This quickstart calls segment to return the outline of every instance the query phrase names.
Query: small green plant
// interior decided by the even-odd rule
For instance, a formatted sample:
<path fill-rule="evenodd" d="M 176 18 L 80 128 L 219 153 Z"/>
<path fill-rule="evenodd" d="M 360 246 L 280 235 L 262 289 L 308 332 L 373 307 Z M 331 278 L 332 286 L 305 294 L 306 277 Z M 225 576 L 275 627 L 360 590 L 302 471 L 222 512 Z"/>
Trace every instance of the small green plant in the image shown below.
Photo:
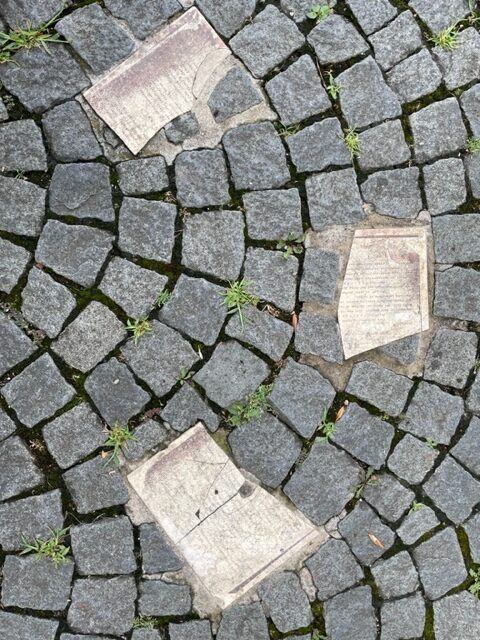
<path fill-rule="evenodd" d="M 480 369 L 480 358 L 479 358 L 475 360 L 474 369 L 475 373 L 476 372 Z"/>
<path fill-rule="evenodd" d="M 375 467 L 369 466 L 364 474 L 363 480 L 355 487 L 354 498 L 358 500 L 362 497 L 365 489 L 369 484 L 375 486 L 378 482 L 374 475 L 376 471 Z"/>
<path fill-rule="evenodd" d="M 278 241 L 276 248 L 282 250 L 285 258 L 292 256 L 294 254 L 299 255 L 303 253 L 304 249 L 303 245 L 305 238 L 305 234 L 297 235 L 293 232 L 288 235 L 287 239 L 282 239 Z"/>
<path fill-rule="evenodd" d="M 306 14 L 307 18 L 314 20 L 318 23 L 333 14 L 333 10 L 330 6 L 326 5 L 315 4 Z"/>
<path fill-rule="evenodd" d="M 277 129 L 280 136 L 285 138 L 295 134 L 299 132 L 302 128 L 300 124 L 296 124 L 286 125 L 281 122 L 277 124 Z"/>
<path fill-rule="evenodd" d="M 189 369 L 185 367 L 181 367 L 180 370 L 178 380 L 178 381 L 182 387 L 185 383 L 187 381 L 193 376 L 193 372 L 189 370 Z"/>
<path fill-rule="evenodd" d="M 466 147 L 467 152 L 471 154 L 475 154 L 480 153 L 480 137 L 473 137 L 473 136 L 468 139 Z"/>
<path fill-rule="evenodd" d="M 245 326 L 245 321 L 243 313 L 245 306 L 250 305 L 256 306 L 259 302 L 260 298 L 254 294 L 250 293 L 247 289 L 252 283 L 244 279 L 233 282 L 229 282 L 229 288 L 220 293 L 224 298 L 221 304 L 227 306 L 227 313 L 230 314 L 238 313 L 242 331 L 243 333 Z"/>
<path fill-rule="evenodd" d="M 415 500 L 412 503 L 409 513 L 412 513 L 418 511 L 425 506 L 424 504 Z"/>
<path fill-rule="evenodd" d="M 359 135 L 354 128 L 348 128 L 344 133 L 344 140 L 347 147 L 350 153 L 352 159 L 359 157 L 361 148 L 361 144 Z"/>
<path fill-rule="evenodd" d="M 467 590 L 475 596 L 479 597 L 480 595 L 480 570 L 475 571 L 474 569 L 470 569 L 469 574 L 474 580 L 473 584 Z"/>
<path fill-rule="evenodd" d="M 120 463 L 119 455 L 123 448 L 128 442 L 135 441 L 136 439 L 128 426 L 123 426 L 116 424 L 108 431 L 108 437 L 104 444 L 105 447 L 110 447 L 112 450 L 107 459 L 106 465 L 113 464 L 119 467 Z"/>
<path fill-rule="evenodd" d="M 170 301 L 172 294 L 169 290 L 163 290 L 157 297 L 155 305 L 158 307 L 162 306 L 166 304 Z"/>
<path fill-rule="evenodd" d="M 336 426 L 335 422 L 329 421 L 327 419 L 328 410 L 329 409 L 325 408 L 323 413 L 321 422 L 319 426 L 319 430 L 323 434 L 317 438 L 318 441 L 325 442 L 329 440 L 329 439 L 333 437 L 336 431 Z"/>
<path fill-rule="evenodd" d="M 426 443 L 428 447 L 432 449 L 436 449 L 438 448 L 438 444 L 433 438 L 429 437 L 426 438 Z"/>
<path fill-rule="evenodd" d="M 328 636 L 324 635 L 321 634 L 319 630 L 314 630 L 312 634 L 312 640 L 329 640 Z"/>
<path fill-rule="evenodd" d="M 40 47 L 49 52 L 48 43 L 58 43 L 65 42 L 60 35 L 52 30 L 53 25 L 57 22 L 62 12 L 59 12 L 48 21 L 36 27 L 28 20 L 24 28 L 19 27 L 8 33 L 0 32 L 0 43 L 2 46 L 2 52 L 12 52 L 22 50 L 30 50 L 34 48 Z"/>
<path fill-rule="evenodd" d="M 459 23 L 455 23 L 436 34 L 434 34 L 430 39 L 433 43 L 442 48 L 446 50 L 452 50 L 457 48 L 460 44 L 460 33 L 457 24 Z"/>
<path fill-rule="evenodd" d="M 272 384 L 259 386 L 257 390 L 248 396 L 245 400 L 235 402 L 228 408 L 229 414 L 228 422 L 233 426 L 236 427 L 243 423 L 258 417 L 268 408 L 268 399 L 271 393 L 273 386 Z"/>
<path fill-rule="evenodd" d="M 11 61 L 11 54 L 7 51 L 0 50 L 0 64 L 5 64 Z"/>
<path fill-rule="evenodd" d="M 327 72 L 327 79 L 326 88 L 327 92 L 334 102 L 339 97 L 341 90 L 341 86 L 335 79 L 331 71 Z"/>
<path fill-rule="evenodd" d="M 146 319 L 136 320 L 132 320 L 128 319 L 127 322 L 127 331 L 131 331 L 135 345 L 137 345 L 140 338 L 146 334 L 151 331 L 151 326 L 150 322 Z"/>
<path fill-rule="evenodd" d="M 147 629 L 152 630 L 156 628 L 157 624 L 157 620 L 155 618 L 148 616 L 140 615 L 135 617 L 133 623 L 133 629 Z"/>
<path fill-rule="evenodd" d="M 32 553 L 39 559 L 44 558 L 50 558 L 57 568 L 65 561 L 71 547 L 62 544 L 69 531 L 69 528 L 55 530 L 51 529 L 51 536 L 46 539 L 38 537 L 33 540 L 33 542 L 29 542 L 23 534 L 21 539 L 23 547 L 20 555 Z"/>

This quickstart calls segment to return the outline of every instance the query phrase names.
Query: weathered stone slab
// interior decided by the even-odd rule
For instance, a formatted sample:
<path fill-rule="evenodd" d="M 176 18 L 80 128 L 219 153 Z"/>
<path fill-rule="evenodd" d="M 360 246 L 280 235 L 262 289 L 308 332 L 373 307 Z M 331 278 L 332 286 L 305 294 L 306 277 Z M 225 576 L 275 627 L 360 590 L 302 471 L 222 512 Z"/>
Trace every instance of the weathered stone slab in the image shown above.
<path fill-rule="evenodd" d="M 346 358 L 425 330 L 429 329 L 428 297 L 427 250 L 425 229 L 386 228 L 358 230 L 355 234 L 340 298 L 338 314 L 344 352 Z"/>
<path fill-rule="evenodd" d="M 322 541 L 322 534 L 303 518 L 300 513 L 294 512 L 260 487 L 247 480 L 210 436 L 202 425 L 198 424 L 129 475 L 129 481 L 178 549 L 183 555 L 216 603 L 223 607 L 229 605 L 268 575 L 311 544 Z"/>
<path fill-rule="evenodd" d="M 230 54 L 229 50 L 196 8 L 192 8 L 166 27 L 85 93 L 85 97 L 97 113 L 115 132 L 133 153 L 137 154 L 159 130 L 175 118 L 191 110 L 197 96 L 215 68 Z"/>

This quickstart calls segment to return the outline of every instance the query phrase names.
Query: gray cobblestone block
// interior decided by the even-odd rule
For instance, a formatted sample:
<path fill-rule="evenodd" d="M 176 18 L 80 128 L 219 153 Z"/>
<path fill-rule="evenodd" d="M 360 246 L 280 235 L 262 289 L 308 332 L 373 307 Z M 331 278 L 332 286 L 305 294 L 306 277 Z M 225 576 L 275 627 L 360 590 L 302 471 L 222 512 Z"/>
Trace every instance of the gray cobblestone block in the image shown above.
<path fill-rule="evenodd" d="M 265 608 L 268 616 L 273 622 L 276 628 L 283 633 L 308 626 L 312 622 L 313 618 L 308 598 L 301 586 L 298 576 L 294 573 L 290 571 L 284 571 L 268 578 L 260 585 L 258 592 Z"/>
<path fill-rule="evenodd" d="M 10 293 L 17 284 L 25 271 L 32 255 L 25 249 L 0 237 L 0 290 L 6 293 Z"/>
<path fill-rule="evenodd" d="M 441 69 L 446 87 L 451 90 L 468 83 L 474 80 L 478 80 L 478 70 L 480 66 L 480 34 L 473 26 L 461 31 L 459 38 L 459 42 L 458 47 L 450 50 L 443 49 L 439 46 L 435 47 L 433 51 Z"/>
<path fill-rule="evenodd" d="M 163 157 L 157 156 L 158 157 L 136 159 L 118 163 L 117 168 L 120 188 L 123 194 L 130 196 L 162 191 L 168 188 L 169 182 L 166 167 L 166 163 Z"/>
<path fill-rule="evenodd" d="M 389 548 L 393 546 L 395 539 L 395 533 L 391 528 L 383 524 L 380 519 L 371 508 L 364 502 L 359 502 L 355 507 L 339 524 L 339 531 L 346 541 L 357 558 L 363 565 L 370 566 L 384 554 Z M 369 534 L 377 538 L 383 546 L 382 547 L 375 545 Z"/>
<path fill-rule="evenodd" d="M 146 523 L 139 526 L 139 535 L 142 559 L 142 566 L 144 574 L 155 574 L 179 570 L 183 567 L 183 562 L 177 554 L 164 533 L 155 523 Z"/>
<path fill-rule="evenodd" d="M 2 208 L 0 212 L 0 230 L 20 235 L 34 237 L 39 236 L 44 222 L 46 190 L 26 181 L 0 176 L 0 199 L 2 203 Z"/>
<path fill-rule="evenodd" d="M 227 168 L 223 152 L 218 149 L 208 150 L 185 151 L 179 154 L 175 161 L 175 178 L 178 200 L 182 206 L 198 208 L 214 205 L 224 205 L 230 200 Z"/>
<path fill-rule="evenodd" d="M 131 254 L 158 261 L 170 262 L 173 252 L 176 211 L 176 206 L 164 202 L 143 200 L 138 198 L 124 198 L 119 217 L 119 236 L 118 243 L 121 250 Z"/>
<path fill-rule="evenodd" d="M 343 363 L 343 353 L 339 328 L 335 318 L 330 316 L 319 315 L 303 311 L 299 317 L 299 321 L 295 336 L 295 347 L 301 354 L 309 354 L 321 357 L 329 362 Z"/>
<path fill-rule="evenodd" d="M 419 183 L 419 169 L 415 167 L 376 172 L 369 176 L 361 186 L 362 195 L 365 201 L 373 206 L 377 213 L 397 218 L 415 218 L 423 207 Z"/>
<path fill-rule="evenodd" d="M 13 0 L 4 0 L 0 14 L 6 24 L 7 24 L 13 29 L 19 26 L 24 27 L 26 23 L 31 23 L 36 27 L 47 21 L 64 8 L 70 4 L 70 0 L 66 2 L 62 2 L 62 0 L 46 0 L 39 5 L 35 0 L 24 0 L 21 4 Z"/>
<path fill-rule="evenodd" d="M 474 365 L 478 346 L 478 339 L 473 332 L 456 331 L 445 327 L 440 327 L 435 334 L 428 350 L 424 374 L 425 379 L 434 381 L 441 384 L 458 388 L 463 388 Z"/>
<path fill-rule="evenodd" d="M 343 138 L 343 134 L 340 123 L 336 118 L 328 118 L 319 122 L 306 127 L 296 134 L 287 137 L 287 143 L 289 147 L 291 158 L 297 169 L 301 173 L 306 172 L 321 171 L 332 166 L 351 165 L 351 157 Z"/>
<path fill-rule="evenodd" d="M 18 436 L 12 436 L 0 443 L 0 501 L 4 501 L 25 491 L 30 490 L 44 482 L 45 478 L 43 473 L 37 465 L 24 442 Z"/>
<path fill-rule="evenodd" d="M 169 636 L 171 640 L 212 640 L 211 624 L 209 620 L 194 620 L 178 624 L 169 624 Z"/>
<path fill-rule="evenodd" d="M 247 20 L 255 12 L 255 0 L 237 0 L 233 6 L 228 0 L 197 0 L 197 5 L 218 32 L 229 39 L 234 33 L 240 29 Z"/>
<path fill-rule="evenodd" d="M 473 155 L 465 158 L 465 167 L 472 196 L 477 199 L 480 199 L 480 156 L 476 155 Z"/>
<path fill-rule="evenodd" d="M 77 101 L 72 100 L 53 108 L 43 115 L 42 126 L 51 154 L 60 162 L 75 162 L 81 160 L 92 160 L 102 155 L 102 150 L 93 132 L 91 124 L 85 112 Z"/>
<path fill-rule="evenodd" d="M 32 640 L 34 637 L 43 640 L 54 640 L 59 625 L 58 621 L 43 619 L 35 617 L 0 611 L 0 634 L 4 640 Z"/>
<path fill-rule="evenodd" d="M 335 301 L 337 285 L 340 271 L 340 261 L 338 253 L 317 248 L 306 248 L 303 269 L 303 273 L 299 293 L 299 300 L 305 302 L 315 302 L 325 304 L 331 304 Z"/>
<path fill-rule="evenodd" d="M 203 422 L 210 431 L 215 431 L 219 425 L 219 418 L 204 401 L 193 387 L 188 384 L 184 384 L 180 389 L 167 403 L 161 413 L 162 418 L 176 431 L 183 432 L 192 426 L 198 421 Z"/>
<path fill-rule="evenodd" d="M 165 128 L 165 134 L 169 142 L 173 144 L 181 144 L 189 138 L 194 136 L 199 133 L 200 127 L 196 115 L 192 112 L 188 112 L 179 116 L 170 122 Z"/>
<path fill-rule="evenodd" d="M 417 540 L 440 524 L 434 512 L 431 508 L 424 505 L 420 509 L 410 512 L 404 519 L 401 525 L 397 530 L 399 536 L 403 543 L 407 545 L 414 544 Z"/>
<path fill-rule="evenodd" d="M 243 67 L 235 66 L 217 83 L 208 100 L 208 105 L 216 122 L 223 122 L 236 115 L 244 112 L 263 101 L 262 95 L 249 74 Z"/>
<path fill-rule="evenodd" d="M 365 171 L 390 167 L 401 164 L 409 160 L 411 156 L 410 150 L 406 142 L 403 129 L 400 120 L 393 120 L 369 129 L 359 134 L 360 144 L 360 154 L 358 160 L 360 168 Z"/>
<path fill-rule="evenodd" d="M 2 410 L 0 410 L 0 441 L 4 440 L 15 432 L 16 426 L 12 419 Z"/>
<path fill-rule="evenodd" d="M 362 200 L 358 186 L 355 171 L 351 168 L 309 176 L 306 181 L 306 189 L 311 223 L 314 231 L 320 231 L 329 225 L 358 224 L 365 216 Z"/>
<path fill-rule="evenodd" d="M 347 3 L 363 31 L 368 35 L 378 30 L 393 19 L 397 13 L 397 9 L 387 0 L 347 0 Z"/>
<path fill-rule="evenodd" d="M 470 411 L 476 414 L 480 414 L 480 376 L 477 374 L 467 396 L 466 404 L 466 408 Z"/>
<path fill-rule="evenodd" d="M 443 272 L 436 272 L 436 284 L 434 306 L 434 313 L 439 316 L 469 320 L 476 322 L 480 322 L 480 300 L 478 296 L 478 292 L 480 284 L 480 274 L 475 270 L 457 267 L 453 267 Z"/>
<path fill-rule="evenodd" d="M 134 440 L 129 441 L 123 448 L 123 454 L 127 460 L 137 460 L 142 458 L 150 451 L 166 444 L 170 438 L 170 431 L 162 424 L 152 419 L 146 419 L 137 426 L 133 431 Z"/>
<path fill-rule="evenodd" d="M 0 376 L 2 376 L 8 371 L 24 360 L 30 357 L 35 351 L 35 346 L 33 343 L 15 323 L 15 322 L 0 310 L 0 328 L 2 339 L 0 346 Z"/>
<path fill-rule="evenodd" d="M 368 483 L 364 490 L 363 494 L 368 503 L 386 520 L 390 522 L 396 522 L 404 515 L 411 506 L 415 498 L 415 494 L 411 490 L 406 488 L 392 475 L 386 473 L 382 473 L 375 477 L 375 480 Z"/>
<path fill-rule="evenodd" d="M 262 299 L 272 303 L 277 307 L 286 311 L 293 311 L 296 303 L 296 296 L 297 276 L 299 267 L 297 258 L 293 256 L 285 257 L 280 251 L 271 251 L 260 248 L 248 248 L 244 268 L 244 278 L 250 283 L 248 290 Z"/>
<path fill-rule="evenodd" d="M 401 552 L 386 560 L 380 560 L 373 565 L 371 570 L 376 583 L 381 595 L 385 599 L 397 598 L 415 592 L 419 587 L 419 583 L 418 574 L 410 556 L 406 550 Z"/>
<path fill-rule="evenodd" d="M 410 103 L 435 91 L 442 81 L 442 75 L 438 67 L 427 49 L 423 49 L 418 52 L 401 61 L 391 69 L 387 74 L 387 81 L 390 87 L 396 94 L 402 103 Z"/>
<path fill-rule="evenodd" d="M 403 11 L 392 22 L 379 31 L 370 36 L 369 40 L 374 49 L 375 59 L 384 71 L 389 69 L 422 46 L 422 37 L 421 30 L 410 11 Z"/>
<path fill-rule="evenodd" d="M 478 257 L 478 248 L 480 240 L 480 214 L 473 214 L 461 215 L 456 214 L 434 219 L 432 223 L 435 248 L 435 254 L 436 262 L 449 264 L 453 263 L 472 262 L 476 261 Z"/>
<path fill-rule="evenodd" d="M 430 447 L 422 441 L 407 433 L 397 445 L 388 460 L 388 467 L 395 475 L 413 485 L 421 483 L 433 466 L 438 455 L 438 451 Z"/>
<path fill-rule="evenodd" d="M 266 311 L 261 311 L 250 305 L 243 311 L 244 321 L 243 328 L 238 314 L 233 315 L 229 321 L 225 330 L 227 335 L 240 341 L 249 344 L 276 361 L 280 360 L 289 345 L 293 332 L 291 325 L 278 319 Z"/>
<path fill-rule="evenodd" d="M 289 234 L 302 235 L 301 200 L 297 189 L 286 189 L 284 190 L 258 191 L 244 194 L 243 201 L 246 212 L 248 235 L 253 239 L 278 240 L 288 238 Z"/>
<path fill-rule="evenodd" d="M 357 56 L 365 54 L 370 50 L 368 44 L 353 25 L 353 24 L 340 15 L 332 14 L 319 22 L 310 32 L 307 39 L 309 43 L 313 48 L 320 64 L 331 64 L 343 62 Z"/>
<path fill-rule="evenodd" d="M 410 0 L 410 6 L 413 11 L 418 14 L 419 18 L 435 33 L 439 32 L 460 20 L 469 12 L 468 0 L 439 0 L 434 6 L 427 0 Z"/>
<path fill-rule="evenodd" d="M 473 417 L 466 431 L 455 446 L 451 450 L 451 454 L 474 474 L 478 476 L 480 473 L 480 462 L 479 451 L 480 421 L 477 417 Z"/>
<path fill-rule="evenodd" d="M 467 133 L 456 98 L 448 98 L 441 101 L 433 103 L 412 114 L 409 119 L 414 141 L 415 158 L 417 162 L 424 162 L 440 156 L 456 152 L 464 148 L 467 140 Z"/>
<path fill-rule="evenodd" d="M 471 88 L 462 93 L 460 97 L 460 103 L 469 123 L 473 135 L 480 138 L 480 84 L 474 84 Z"/>
<path fill-rule="evenodd" d="M 439 640 L 475 640 L 480 630 L 480 607 L 477 598 L 464 590 L 463 592 L 448 596 L 434 603 L 434 621 L 435 637 Z"/>
<path fill-rule="evenodd" d="M 346 388 L 347 393 L 354 395 L 385 411 L 392 416 L 398 416 L 404 408 L 409 394 L 412 388 L 413 384 L 407 377 L 398 375 L 387 369 L 369 361 L 362 361 L 354 365 L 353 369 Z"/>
<path fill-rule="evenodd" d="M 464 166 L 461 158 L 450 158 L 439 160 L 433 164 L 425 166 L 423 170 L 424 180 L 424 186 L 428 209 L 431 215 L 436 215 L 449 211 L 453 211 L 459 207 L 466 201 L 467 195 Z"/>
<path fill-rule="evenodd" d="M 139 611 L 141 615 L 150 616 L 182 616 L 186 615 L 190 612 L 192 603 L 190 589 L 187 585 L 182 585 L 165 582 L 161 580 L 143 580 L 140 584 L 140 595 L 138 603 Z"/>
<path fill-rule="evenodd" d="M 226 609 L 223 613 L 217 635 L 217 640 L 249 640 L 254 637 L 257 640 L 269 640 L 269 635 L 267 621 L 262 606 L 258 601 L 253 603 L 241 605 L 235 605 Z"/>
<path fill-rule="evenodd" d="M 410 336 L 381 347 L 381 351 L 390 357 L 405 365 L 414 363 L 417 357 L 419 342 L 419 338 L 418 334 L 413 336 Z"/>
<path fill-rule="evenodd" d="M 182 9 L 182 5 L 176 0 L 152 0 L 146 3 L 141 0 L 105 0 L 105 7 L 116 17 L 124 20 L 137 38 L 143 39 L 160 28 L 171 17 Z"/>
<path fill-rule="evenodd" d="M 424 632 L 426 614 L 425 611 L 425 603 L 420 593 L 413 596 L 399 600 L 382 604 L 381 611 L 381 628 L 382 626 L 381 640 L 401 640 L 402 637 L 410 637 L 420 638 Z"/>
<path fill-rule="evenodd" d="M 363 571 L 351 552 L 347 544 L 342 540 L 331 539 L 321 546 L 317 552 L 306 560 L 306 565 L 312 576 L 315 585 L 317 589 L 317 596 L 320 601 L 324 601 L 341 592 L 358 584 L 363 578 Z"/>
<path fill-rule="evenodd" d="M 0 124 L 0 165 L 4 171 L 47 171 L 47 158 L 40 128 L 33 119 L 24 119 Z"/>
<path fill-rule="evenodd" d="M 334 640 L 351 640 L 351 638 L 357 636 L 367 640 L 374 640 L 377 636 L 377 623 L 372 602 L 371 588 L 367 586 L 362 586 L 350 590 L 336 596 L 330 600 L 325 604 L 325 618 L 326 630 L 329 636 Z"/>
<path fill-rule="evenodd" d="M 464 523 L 463 527 L 468 537 L 468 541 L 470 553 L 472 557 L 473 562 L 478 564 L 480 561 L 480 514 L 477 513 L 471 517 L 468 521 Z"/>

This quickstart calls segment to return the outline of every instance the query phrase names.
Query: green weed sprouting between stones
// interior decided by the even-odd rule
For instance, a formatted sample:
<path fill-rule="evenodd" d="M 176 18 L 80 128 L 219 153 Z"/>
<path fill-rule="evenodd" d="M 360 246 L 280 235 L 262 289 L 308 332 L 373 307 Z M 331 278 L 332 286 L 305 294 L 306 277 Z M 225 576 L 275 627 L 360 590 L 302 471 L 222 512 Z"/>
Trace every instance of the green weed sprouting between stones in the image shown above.
<path fill-rule="evenodd" d="M 230 314 L 238 313 L 242 332 L 244 331 L 245 325 L 245 319 L 243 313 L 245 306 L 250 305 L 256 306 L 260 302 L 260 298 L 254 294 L 250 293 L 247 289 L 252 283 L 244 279 L 239 281 L 229 282 L 229 288 L 221 292 L 221 296 L 225 299 L 220 303 L 227 306 L 227 313 Z"/>
<path fill-rule="evenodd" d="M 189 380 L 193 375 L 194 375 L 192 371 L 185 367 L 181 367 L 180 370 L 178 380 L 178 381 L 182 387 L 188 379 Z"/>
<path fill-rule="evenodd" d="M 433 438 L 429 437 L 426 438 L 426 443 L 428 447 L 432 449 L 436 449 L 438 448 L 438 444 Z"/>
<path fill-rule="evenodd" d="M 127 330 L 131 332 L 134 340 L 134 344 L 137 345 L 140 338 L 146 334 L 151 331 L 151 326 L 150 322 L 146 319 L 138 320 L 131 320 L 129 319 L 126 326 Z"/>
<path fill-rule="evenodd" d="M 466 147 L 466 151 L 471 154 L 475 154 L 480 153 L 480 137 L 473 137 L 473 136 L 468 138 Z"/>
<path fill-rule="evenodd" d="M 152 630 L 157 627 L 157 621 L 155 618 L 148 616 L 140 615 L 135 617 L 133 623 L 133 629 L 147 629 Z"/>
<path fill-rule="evenodd" d="M 329 640 L 328 636 L 324 635 L 321 635 L 319 630 L 314 630 L 312 634 L 312 640 Z"/>
<path fill-rule="evenodd" d="M 414 500 L 409 511 L 410 514 L 419 510 L 425 506 L 424 504 L 415 500 Z"/>
<path fill-rule="evenodd" d="M 361 145 L 359 134 L 358 134 L 354 128 L 350 128 L 344 131 L 344 140 L 347 147 L 350 153 L 352 159 L 360 157 Z"/>
<path fill-rule="evenodd" d="M 340 94 L 341 90 L 341 86 L 335 79 L 332 72 L 330 70 L 327 74 L 327 79 L 326 88 L 327 92 L 334 102 Z"/>
<path fill-rule="evenodd" d="M 330 6 L 326 5 L 315 4 L 306 14 L 307 18 L 314 20 L 318 23 L 325 19 L 334 13 L 334 10 Z"/>
<path fill-rule="evenodd" d="M 277 125 L 277 130 L 280 136 L 285 138 L 295 134 L 301 130 L 302 126 L 299 124 L 295 124 L 287 125 L 283 123 L 279 122 Z"/>
<path fill-rule="evenodd" d="M 375 486 L 379 482 L 375 479 L 374 475 L 376 471 L 375 467 L 369 466 L 366 471 L 363 480 L 355 487 L 354 498 L 358 500 L 362 497 L 365 489 L 368 485 Z"/>
<path fill-rule="evenodd" d="M 298 255 L 302 254 L 304 250 L 303 244 L 305 239 L 305 234 L 297 235 L 293 232 L 288 235 L 287 239 L 282 239 L 277 242 L 276 248 L 282 250 L 285 258 L 292 256 L 293 254 Z"/>
<path fill-rule="evenodd" d="M 467 590 L 475 596 L 479 597 L 480 595 L 480 570 L 474 571 L 476 570 L 470 569 L 469 574 L 474 580 L 473 584 Z"/>
<path fill-rule="evenodd" d="M 33 27 L 32 21 L 27 21 L 25 27 L 18 27 L 8 33 L 4 32 L 0 32 L 0 64 L 11 61 L 10 56 L 12 52 L 16 52 L 22 50 L 30 50 L 38 47 L 42 48 L 49 54 L 48 44 L 65 42 L 58 33 L 52 32 L 52 27 L 59 20 L 62 11 L 55 15 L 48 21 L 43 23 L 37 27 Z"/>
<path fill-rule="evenodd" d="M 235 402 L 228 408 L 229 416 L 228 421 L 232 426 L 236 427 L 245 422 L 248 422 L 253 419 L 259 417 L 262 413 L 268 409 L 268 399 L 272 390 L 273 384 L 259 386 L 257 390 L 248 396 L 245 400 Z"/>
<path fill-rule="evenodd" d="M 455 23 L 436 34 L 433 35 L 428 39 L 438 46 L 446 50 L 452 50 L 457 48 L 460 44 L 460 33 L 458 27 L 458 23 Z"/>
<path fill-rule="evenodd" d="M 128 426 L 123 426 L 116 424 L 108 430 L 108 437 L 104 444 L 105 447 L 110 447 L 112 450 L 106 461 L 107 465 L 113 464 L 119 467 L 120 463 L 119 455 L 123 448 L 128 442 L 135 441 L 136 439 Z"/>
<path fill-rule="evenodd" d="M 169 290 L 163 290 L 157 297 L 155 305 L 158 307 L 162 306 L 166 304 L 170 301 L 172 294 Z"/>
<path fill-rule="evenodd" d="M 70 551 L 70 547 L 63 544 L 65 538 L 69 531 L 69 527 L 56 530 L 50 529 L 52 535 L 46 539 L 38 537 L 33 540 L 33 542 L 29 542 L 23 534 L 21 540 L 23 549 L 19 555 L 34 554 L 37 559 L 50 558 L 57 568 L 66 560 L 67 556 Z"/>
<path fill-rule="evenodd" d="M 329 441 L 329 439 L 333 437 L 336 431 L 336 423 L 331 421 L 327 420 L 328 409 L 326 407 L 323 413 L 321 422 L 319 426 L 319 430 L 323 434 L 317 438 L 318 441 L 325 442 Z"/>

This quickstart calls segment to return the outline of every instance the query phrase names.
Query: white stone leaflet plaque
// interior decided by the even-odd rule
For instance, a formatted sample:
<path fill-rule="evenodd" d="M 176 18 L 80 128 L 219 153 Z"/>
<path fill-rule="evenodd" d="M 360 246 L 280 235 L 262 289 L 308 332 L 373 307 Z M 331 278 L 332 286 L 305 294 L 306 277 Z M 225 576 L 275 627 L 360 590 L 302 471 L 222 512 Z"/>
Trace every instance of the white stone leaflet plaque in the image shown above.
<path fill-rule="evenodd" d="M 157 521 L 186 560 L 204 587 L 221 608 L 229 605 L 272 572 L 305 550 L 324 541 L 327 536 L 321 529 L 317 529 L 300 513 L 246 478 L 217 444 L 200 422 L 177 439 L 166 449 L 158 453 L 128 476 L 129 481 Z"/>
<path fill-rule="evenodd" d="M 355 232 L 339 302 L 338 317 L 344 352 L 346 359 L 369 350 L 429 329 L 427 249 L 426 229 L 417 227 L 410 228 L 361 229 Z"/>
<path fill-rule="evenodd" d="M 159 32 L 124 61 L 83 93 L 85 97 L 95 111 L 113 130 L 133 153 L 137 154 L 158 131 L 175 118 L 191 110 L 195 101 L 212 72 L 231 52 L 198 10 L 191 8 Z"/>

